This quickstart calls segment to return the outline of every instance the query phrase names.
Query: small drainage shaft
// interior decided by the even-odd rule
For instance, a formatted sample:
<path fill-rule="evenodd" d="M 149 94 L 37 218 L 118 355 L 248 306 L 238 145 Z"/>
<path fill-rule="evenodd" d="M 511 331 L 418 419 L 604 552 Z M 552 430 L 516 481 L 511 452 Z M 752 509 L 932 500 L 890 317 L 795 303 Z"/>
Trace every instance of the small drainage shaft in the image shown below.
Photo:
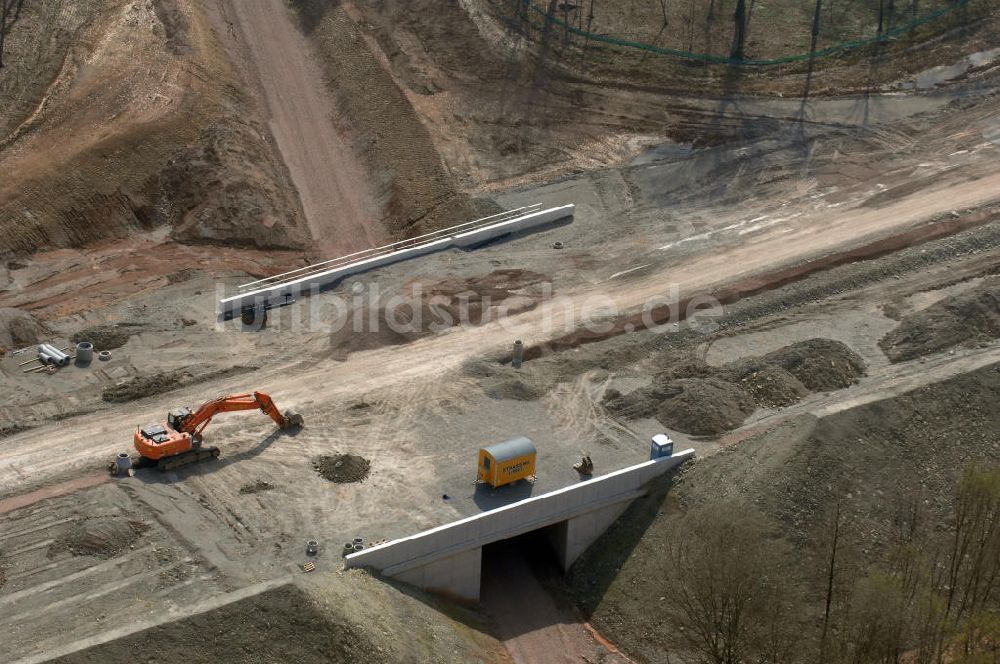
<path fill-rule="evenodd" d="M 93 360 L 94 348 L 92 342 L 82 341 L 76 345 L 76 360 L 78 364 L 88 364 Z"/>

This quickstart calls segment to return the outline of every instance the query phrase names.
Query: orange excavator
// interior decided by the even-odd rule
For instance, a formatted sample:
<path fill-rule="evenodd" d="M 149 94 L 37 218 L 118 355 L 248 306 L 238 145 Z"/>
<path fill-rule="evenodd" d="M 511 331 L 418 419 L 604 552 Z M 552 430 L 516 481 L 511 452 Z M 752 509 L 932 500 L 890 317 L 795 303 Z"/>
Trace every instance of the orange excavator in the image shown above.
<path fill-rule="evenodd" d="M 134 446 L 141 456 L 137 467 L 156 465 L 163 472 L 175 469 L 219 456 L 220 450 L 216 447 L 202 446 L 202 433 L 215 415 L 224 412 L 258 409 L 272 418 L 281 429 L 303 426 L 303 417 L 293 410 L 279 411 L 270 396 L 260 391 L 222 397 L 207 402 L 193 412 L 188 406 L 169 411 L 166 422 L 151 424 L 137 429 L 134 435 Z"/>

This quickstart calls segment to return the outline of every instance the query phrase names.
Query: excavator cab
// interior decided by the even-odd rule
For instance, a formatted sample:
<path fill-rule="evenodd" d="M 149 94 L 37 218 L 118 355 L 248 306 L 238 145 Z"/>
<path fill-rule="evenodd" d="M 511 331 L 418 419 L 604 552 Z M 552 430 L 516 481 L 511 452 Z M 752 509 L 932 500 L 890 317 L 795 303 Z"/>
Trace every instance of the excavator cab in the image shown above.
<path fill-rule="evenodd" d="M 193 415 L 193 411 L 187 407 L 181 407 L 168 412 L 167 422 L 168 426 L 174 430 L 179 431 L 183 430 L 183 423 L 189 416 Z"/>

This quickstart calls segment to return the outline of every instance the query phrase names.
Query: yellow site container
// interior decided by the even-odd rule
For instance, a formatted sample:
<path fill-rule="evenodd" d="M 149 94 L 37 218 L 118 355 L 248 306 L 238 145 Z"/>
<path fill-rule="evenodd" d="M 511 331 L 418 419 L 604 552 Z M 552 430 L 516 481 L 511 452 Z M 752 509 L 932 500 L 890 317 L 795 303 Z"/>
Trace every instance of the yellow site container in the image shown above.
<path fill-rule="evenodd" d="M 495 488 L 509 484 L 525 478 L 534 478 L 536 463 L 536 449 L 533 442 L 528 438 L 521 436 L 503 442 L 490 445 L 479 450 L 478 472 L 477 476 L 479 480 Z"/>

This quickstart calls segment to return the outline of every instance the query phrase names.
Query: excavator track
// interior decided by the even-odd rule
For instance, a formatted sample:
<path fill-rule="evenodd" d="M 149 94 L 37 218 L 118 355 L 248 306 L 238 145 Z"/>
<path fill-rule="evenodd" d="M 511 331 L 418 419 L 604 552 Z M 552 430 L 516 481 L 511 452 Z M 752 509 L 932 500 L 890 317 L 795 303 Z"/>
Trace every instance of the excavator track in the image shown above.
<path fill-rule="evenodd" d="M 216 447 L 201 447 L 201 448 L 182 453 L 177 455 L 161 459 L 157 463 L 157 467 L 160 472 L 167 472 L 215 458 L 218 458 L 220 454 L 220 449 Z"/>

